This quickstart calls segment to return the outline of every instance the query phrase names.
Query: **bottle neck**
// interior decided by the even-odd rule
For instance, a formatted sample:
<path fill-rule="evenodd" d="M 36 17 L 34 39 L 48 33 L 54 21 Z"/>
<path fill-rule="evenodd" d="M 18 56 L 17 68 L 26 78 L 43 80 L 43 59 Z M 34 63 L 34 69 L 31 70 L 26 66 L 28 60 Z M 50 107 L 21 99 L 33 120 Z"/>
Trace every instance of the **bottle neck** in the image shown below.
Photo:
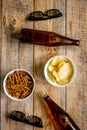
<path fill-rule="evenodd" d="M 53 46 L 62 45 L 60 46 L 65 45 L 74 45 L 78 46 L 80 43 L 80 41 L 79 40 L 75 40 L 61 35 L 59 34 L 53 33 L 50 38 L 50 43 L 51 47 L 53 44 Z"/>

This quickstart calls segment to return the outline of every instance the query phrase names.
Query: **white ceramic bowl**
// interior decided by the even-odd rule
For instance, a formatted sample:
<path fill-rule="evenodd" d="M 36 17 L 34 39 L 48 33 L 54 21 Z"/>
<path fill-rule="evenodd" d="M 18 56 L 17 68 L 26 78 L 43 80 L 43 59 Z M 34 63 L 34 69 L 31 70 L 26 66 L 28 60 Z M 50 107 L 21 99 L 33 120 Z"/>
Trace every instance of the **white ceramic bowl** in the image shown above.
<path fill-rule="evenodd" d="M 64 87 L 68 85 L 74 80 L 76 73 L 76 68 L 74 63 L 71 59 L 66 56 L 58 55 L 60 56 L 55 56 L 49 59 L 46 63 L 44 69 L 44 75 L 46 79 L 52 86 L 59 87 Z M 69 82 L 65 84 L 59 84 L 55 82 L 49 77 L 48 72 L 48 67 L 50 62 L 55 58 L 57 57 L 60 58 L 66 61 L 69 61 L 70 62 L 72 66 L 73 72 L 72 76 Z"/>
<path fill-rule="evenodd" d="M 35 87 L 35 81 L 31 73 L 23 69 L 15 69 L 13 70 L 8 73 L 7 74 L 4 79 L 3 84 L 3 88 L 6 95 L 11 99 L 15 101 L 23 101 L 30 98 L 34 91 Z M 7 92 L 6 85 L 6 81 L 9 75 L 13 73 L 14 72 L 16 71 L 21 71 L 26 72 L 29 76 L 30 74 L 30 76 L 32 79 L 33 83 L 33 87 L 31 93 L 27 96 L 23 98 L 17 98 L 12 96 Z"/>

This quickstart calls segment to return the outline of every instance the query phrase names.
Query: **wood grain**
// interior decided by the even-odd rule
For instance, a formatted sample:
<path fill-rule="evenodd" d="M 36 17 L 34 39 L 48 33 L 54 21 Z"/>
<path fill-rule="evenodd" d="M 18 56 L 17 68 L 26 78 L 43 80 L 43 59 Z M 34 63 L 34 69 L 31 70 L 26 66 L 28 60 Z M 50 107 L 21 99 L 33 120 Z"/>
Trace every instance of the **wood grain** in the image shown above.
<path fill-rule="evenodd" d="M 72 116 L 75 121 L 77 121 L 77 123 L 82 130 L 83 130 L 87 129 L 87 116 L 86 118 L 85 113 L 87 113 L 87 97 L 85 93 L 87 92 L 86 90 L 87 82 L 85 82 L 87 79 L 87 62 L 86 64 L 87 58 L 87 46 L 86 48 L 87 40 L 87 7 L 87 2 L 85 1 L 83 2 L 78 0 L 76 1 L 75 0 L 67 2 L 67 36 L 78 39 L 80 39 L 80 47 L 74 47 L 74 46 L 71 48 L 67 47 L 67 56 L 68 56 L 75 62 L 76 68 L 77 73 L 76 74 L 75 82 L 74 82 L 70 85 L 70 89 L 68 86 L 67 89 L 67 110 Z M 84 82 L 83 80 L 84 78 Z M 84 110 L 83 108 L 84 106 Z"/>
<path fill-rule="evenodd" d="M 20 68 L 25 69 L 29 71 L 33 74 L 33 45 L 19 43 L 19 40 L 14 38 L 14 34 L 21 30 L 22 27 L 25 26 L 31 28 L 33 28 L 33 24 L 32 23 L 30 24 L 25 20 L 27 15 L 28 15 L 28 12 L 33 10 L 33 4 L 32 0 L 29 3 L 28 1 L 24 2 L 20 1 L 14 2 L 13 0 L 9 0 L 6 2 L 3 0 L 3 6 L 2 4 L 3 10 L 3 19 L 2 42 L 2 57 L 3 55 L 2 64 L 2 76 L 4 77 L 5 74 L 11 70 L 16 68 Z M 2 94 L 2 100 L 1 104 L 3 109 L 1 110 L 2 116 L 1 115 L 2 120 L 2 124 L 1 128 L 2 130 L 7 129 L 11 129 L 13 130 L 18 129 L 24 130 L 22 129 L 27 129 L 29 128 L 31 130 L 34 128 L 31 126 L 25 125 L 21 123 L 15 122 L 12 121 L 8 119 L 8 116 L 6 119 L 6 115 L 10 113 L 13 110 L 20 110 L 24 112 L 25 112 L 26 116 L 33 114 L 33 95 L 28 101 L 17 103 L 19 102 L 16 102 L 12 101 L 5 96 L 3 92 Z M 28 7 L 29 9 L 29 10 L 27 9 Z"/>
<path fill-rule="evenodd" d="M 0 25 L 0 60 L 1 70 L 0 68 L 1 76 L 1 130 L 16 130 L 14 129 L 21 130 L 39 130 L 39 128 L 13 121 L 8 119 L 8 114 L 13 110 L 19 110 L 23 112 L 27 115 L 31 115 L 33 114 L 40 117 L 42 119 L 44 127 L 43 126 L 42 130 L 55 130 L 47 114 L 47 110 L 43 101 L 42 98 L 38 96 L 38 93 L 44 94 L 46 93 L 58 104 L 70 114 L 79 126 L 81 130 L 87 130 L 87 4 L 86 0 L 82 1 L 83 0 L 63 0 L 65 1 L 55 0 L 18 0 L 17 1 L 11 0 L 6 1 L 4 0 L 0 1 L 0 23 L 3 22 Z M 11 70 L 16 68 L 22 68 L 27 70 L 31 72 L 35 79 L 35 88 L 34 95 L 30 99 L 23 102 L 16 102 L 11 100 L 7 97 L 3 91 L 3 80 L 5 75 Z M 74 61 L 76 66 L 76 76 L 74 81 L 70 85 L 63 88 L 56 88 L 50 85 L 46 80 L 44 76 L 44 66 L 48 59 L 56 55 L 66 55 Z M 76 47 L 77 46 L 65 46 L 51 47 L 36 45 L 32 45 L 28 43 L 20 43 L 19 41 L 18 34 L 23 27 L 36 29 L 40 30 L 51 31 L 70 37 L 76 39 L 80 39 L 80 46 Z M 59 9 L 63 13 L 63 17 L 59 18 L 41 21 L 28 21 L 26 18 L 30 12 L 39 10 L 43 12 L 53 8 Z"/>
<path fill-rule="evenodd" d="M 1 26 L 2 18 L 2 1 L 0 0 L 0 69 L 1 67 L 1 47 L 2 49 L 1 45 L 2 39 L 1 41 L 2 36 L 2 32 L 1 34 L 2 28 L 1 30 L 2 24 Z M 1 98 L 1 82 L 0 84 L 0 100 Z M 1 80 L 1 68 L 0 70 L 0 82 Z M 1 99 L 0 101 L 0 113 L 1 111 Z M 1 125 L 1 116 L 0 117 L 0 127 Z M 0 114 L 1 115 L 1 112 Z"/>
<path fill-rule="evenodd" d="M 49 118 L 48 117 L 44 103 L 40 102 L 37 95 L 38 92 L 42 92 L 43 94 L 47 93 L 49 95 L 61 106 L 65 109 L 65 88 L 59 89 L 54 87 L 47 83 L 47 81 L 45 80 L 43 72 L 44 72 L 44 67 L 47 60 L 53 56 L 58 55 L 65 55 L 65 47 L 50 47 L 52 48 L 41 46 L 35 46 L 34 44 L 34 75 L 36 83 L 36 88 L 34 96 L 34 107 L 36 107 L 36 109 L 34 109 L 34 113 L 40 115 L 40 117 L 42 117 L 44 125 L 44 129 L 54 130 L 54 128 Z M 61 34 L 65 34 L 65 17 L 64 17 L 57 19 L 53 19 L 45 21 L 34 22 L 34 28 L 37 29 L 48 31 L 53 31 Z M 58 0 L 55 2 L 52 0 L 46 0 L 40 1 L 42 0 L 37 0 L 35 3 L 35 10 L 41 10 L 43 12 L 50 9 L 51 8 L 57 8 L 63 12 L 64 15 L 65 13 L 65 9 L 64 11 L 65 6 L 65 2 L 62 2 L 62 3 Z M 34 129 L 37 130 L 37 128 Z M 42 5 L 42 9 L 41 7 Z M 54 25 L 55 23 L 55 27 Z M 61 92 L 61 96 L 60 94 Z M 55 98 L 54 96 L 55 94 Z"/>

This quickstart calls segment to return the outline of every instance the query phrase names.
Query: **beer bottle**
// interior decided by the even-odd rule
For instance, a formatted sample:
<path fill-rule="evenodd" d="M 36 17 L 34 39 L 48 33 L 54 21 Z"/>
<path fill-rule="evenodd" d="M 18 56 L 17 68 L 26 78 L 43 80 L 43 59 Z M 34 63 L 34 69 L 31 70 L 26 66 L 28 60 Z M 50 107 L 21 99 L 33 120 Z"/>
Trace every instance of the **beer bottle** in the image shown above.
<path fill-rule="evenodd" d="M 31 29 L 26 28 L 22 28 L 21 32 L 20 33 L 20 40 L 21 42 L 25 42 L 37 44 L 51 46 L 55 46 L 62 45 L 60 46 L 65 45 L 79 45 L 80 41 L 79 40 L 75 40 L 61 35 L 53 32 L 44 31 Z"/>
<path fill-rule="evenodd" d="M 46 102 L 48 109 L 49 112 L 48 112 L 52 121 L 53 124 L 55 128 L 55 130 L 80 130 L 80 129 L 70 116 L 67 112 L 66 112 L 59 106 L 47 95 L 46 95 L 43 97 L 45 102 Z"/>

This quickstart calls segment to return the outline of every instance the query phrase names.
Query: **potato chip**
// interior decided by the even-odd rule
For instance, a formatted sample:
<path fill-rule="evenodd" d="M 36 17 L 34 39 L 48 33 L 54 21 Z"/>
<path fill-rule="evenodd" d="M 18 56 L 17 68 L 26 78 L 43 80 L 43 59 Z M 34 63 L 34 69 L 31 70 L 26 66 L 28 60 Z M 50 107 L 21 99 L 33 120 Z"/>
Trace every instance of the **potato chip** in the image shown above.
<path fill-rule="evenodd" d="M 59 78 L 57 73 L 54 69 L 53 74 L 54 78 L 55 77 L 57 81 L 60 81 L 60 78 Z"/>
<path fill-rule="evenodd" d="M 53 59 L 50 64 L 51 66 L 55 66 L 59 64 L 58 63 L 62 60 L 61 59 L 57 57 Z"/>
<path fill-rule="evenodd" d="M 59 68 L 63 66 L 66 62 L 65 61 L 61 61 L 58 66 Z"/>
<path fill-rule="evenodd" d="M 53 66 L 49 65 L 48 68 L 48 69 L 51 73 L 54 69 Z"/>
<path fill-rule="evenodd" d="M 65 63 L 62 67 L 61 66 L 58 72 L 59 77 L 62 79 L 68 78 L 72 72 L 72 69 L 70 64 L 69 63 Z"/>
<path fill-rule="evenodd" d="M 69 81 L 69 79 L 65 78 L 67 79 L 60 80 L 58 83 L 62 85 L 64 85 L 68 83 Z"/>
<path fill-rule="evenodd" d="M 52 74 L 53 73 L 48 72 L 50 73 L 48 73 L 50 78 L 51 78 L 52 81 L 56 83 L 56 80 Z"/>

